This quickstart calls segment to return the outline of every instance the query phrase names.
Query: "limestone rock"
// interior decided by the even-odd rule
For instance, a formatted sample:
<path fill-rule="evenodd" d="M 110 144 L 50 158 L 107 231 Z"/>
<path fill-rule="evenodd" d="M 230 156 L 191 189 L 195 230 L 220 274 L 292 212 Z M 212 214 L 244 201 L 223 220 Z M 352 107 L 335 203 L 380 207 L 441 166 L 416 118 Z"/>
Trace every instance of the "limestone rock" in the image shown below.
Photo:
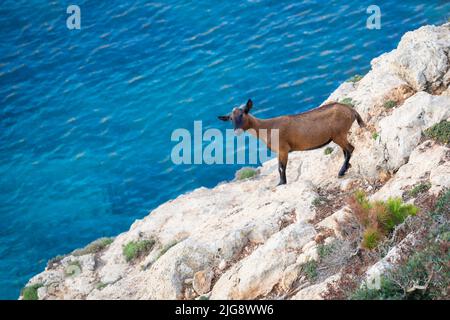
<path fill-rule="evenodd" d="M 210 291 L 211 287 L 211 282 L 213 278 L 214 274 L 211 270 L 201 270 L 203 271 L 199 271 L 194 274 L 193 283 L 193 290 L 200 295 L 205 294 Z"/>
<path fill-rule="evenodd" d="M 143 219 L 138 220 L 125 232 L 117 236 L 107 248 L 95 254 L 77 256 L 69 255 L 51 267 L 30 279 L 28 285 L 38 284 L 43 285 L 38 291 L 39 299 L 240 299 L 287 298 L 300 299 L 320 299 L 328 284 L 339 279 L 339 272 L 314 285 L 304 281 L 300 266 L 310 260 L 319 260 L 316 235 L 330 228 L 335 235 L 327 235 L 323 243 L 328 244 L 345 236 L 341 230 L 351 214 L 344 201 L 334 205 L 327 215 L 320 214 L 313 201 L 326 190 L 344 198 L 360 187 L 371 193 L 371 200 L 400 196 L 409 188 L 421 182 L 428 182 L 432 185 L 429 191 L 435 194 L 450 186 L 450 148 L 431 141 L 423 141 L 422 131 L 442 120 L 450 118 L 449 69 L 450 23 L 442 26 L 427 26 L 405 34 L 397 48 L 371 61 L 372 70 L 356 83 L 344 82 L 326 101 L 340 101 L 349 97 L 367 124 L 367 128 L 359 128 L 355 122 L 350 131 L 349 139 L 355 148 L 351 161 L 351 166 L 344 179 L 338 179 L 337 174 L 344 158 L 337 144 L 329 143 L 334 152 L 326 156 L 323 148 L 305 152 L 290 152 L 287 170 L 288 185 L 275 187 L 278 181 L 277 159 L 267 161 L 258 169 L 259 174 L 250 180 L 234 181 L 220 184 L 212 189 L 200 188 L 162 204 Z M 154 238 L 156 243 L 152 250 L 136 261 L 127 262 L 123 255 L 123 247 L 131 241 Z M 380 260 L 369 273 L 384 272 L 388 266 L 388 260 Z M 68 276 L 65 269 L 72 264 L 79 266 L 80 272 Z M 384 105 L 387 100 L 394 100 L 396 107 L 387 109 Z M 373 132 L 378 133 L 378 139 L 373 139 Z M 393 250 L 388 256 L 396 256 Z"/>

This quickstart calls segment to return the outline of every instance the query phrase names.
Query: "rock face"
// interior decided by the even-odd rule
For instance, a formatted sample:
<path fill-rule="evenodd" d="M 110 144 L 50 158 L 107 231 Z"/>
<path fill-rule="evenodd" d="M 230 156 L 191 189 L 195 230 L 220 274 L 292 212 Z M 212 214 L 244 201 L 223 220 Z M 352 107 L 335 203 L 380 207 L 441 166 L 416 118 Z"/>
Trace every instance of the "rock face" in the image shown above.
<path fill-rule="evenodd" d="M 339 221 L 344 221 L 349 209 L 338 200 L 326 215 L 318 209 L 315 203 L 324 193 L 343 197 L 357 188 L 365 189 L 373 199 L 385 199 L 391 196 L 401 196 L 405 189 L 425 180 L 431 184 L 430 192 L 436 194 L 450 186 L 450 148 L 429 140 L 423 142 L 422 131 L 450 116 L 450 24 L 439 26 L 426 26 L 404 35 L 398 48 L 373 60 L 371 71 L 357 83 L 344 82 L 326 101 L 339 101 L 351 97 L 355 107 L 368 124 L 368 129 L 360 129 L 355 123 L 349 137 L 355 147 L 351 167 L 343 180 L 336 177 L 343 160 L 342 151 L 332 143 L 333 152 L 326 156 L 323 149 L 291 153 L 287 171 L 288 185 L 274 187 L 278 181 L 277 160 L 268 161 L 260 168 L 258 177 L 252 179 L 221 184 L 212 189 L 200 188 L 161 205 L 142 220 L 136 221 L 127 232 L 121 234 L 108 246 L 100 251 L 79 256 L 71 253 L 31 279 L 28 285 L 41 284 L 38 294 L 40 299 L 193 299 L 205 294 L 212 299 L 260 299 L 267 298 L 298 299 L 320 299 L 328 284 L 340 278 L 340 270 L 333 270 L 321 277 L 308 278 L 307 266 L 317 260 L 319 243 L 332 243 L 340 240 Z M 152 238 L 156 243 L 148 252 L 132 261 L 126 261 L 122 247 L 132 241 L 139 241 Z M 376 272 L 387 267 L 385 261 L 378 261 L 369 272 Z M 394 108 L 386 107 L 386 101 L 393 101 Z"/>

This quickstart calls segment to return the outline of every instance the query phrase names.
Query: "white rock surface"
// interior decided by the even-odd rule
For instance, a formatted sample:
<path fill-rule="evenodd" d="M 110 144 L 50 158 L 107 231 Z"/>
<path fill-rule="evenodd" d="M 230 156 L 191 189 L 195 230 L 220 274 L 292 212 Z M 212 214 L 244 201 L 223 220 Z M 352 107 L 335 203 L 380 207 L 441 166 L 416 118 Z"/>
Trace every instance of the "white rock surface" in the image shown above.
<path fill-rule="evenodd" d="M 161 205 L 144 218 L 135 222 L 128 231 L 117 236 L 112 244 L 99 253 L 82 256 L 70 255 L 30 280 L 29 285 L 40 283 L 44 286 L 38 292 L 39 299 L 194 299 L 205 293 L 213 299 L 256 299 L 268 297 L 278 297 L 298 299 L 320 299 L 328 283 L 339 278 L 338 272 L 317 283 L 305 283 L 300 266 L 310 260 L 319 260 L 315 239 L 320 229 L 331 229 L 339 237 L 338 221 L 344 221 L 349 212 L 343 204 L 327 217 L 316 217 L 316 209 L 312 204 L 321 189 L 344 197 L 359 186 L 373 191 L 373 184 L 387 181 L 381 189 L 372 195 L 372 199 L 385 199 L 391 196 L 401 196 L 405 189 L 423 181 L 429 181 L 432 185 L 431 192 L 436 193 L 450 185 L 449 148 L 429 141 L 421 142 L 421 134 L 423 130 L 450 116 L 449 73 L 450 23 L 442 26 L 426 26 L 404 35 L 398 48 L 373 60 L 371 70 L 359 83 L 343 83 L 326 101 L 351 98 L 367 124 L 369 129 L 361 129 L 355 124 L 349 137 L 355 148 L 350 167 L 344 180 L 336 177 L 343 160 L 342 152 L 332 143 L 333 153 L 324 156 L 323 149 L 291 153 L 287 171 L 288 184 L 278 187 L 277 159 L 267 161 L 260 169 L 260 175 L 254 179 L 224 183 L 212 189 L 200 188 Z M 135 261 L 127 262 L 122 253 L 124 244 L 143 239 L 155 239 L 156 243 L 150 252 Z M 80 271 L 71 276 L 66 275 L 66 269 L 74 263 L 80 266 Z M 387 110 L 383 105 L 388 100 L 393 100 L 399 105 L 392 110 Z M 371 136 L 375 130 L 380 137 L 375 140 Z M 328 243 L 336 239 L 330 236 L 324 243 Z"/>

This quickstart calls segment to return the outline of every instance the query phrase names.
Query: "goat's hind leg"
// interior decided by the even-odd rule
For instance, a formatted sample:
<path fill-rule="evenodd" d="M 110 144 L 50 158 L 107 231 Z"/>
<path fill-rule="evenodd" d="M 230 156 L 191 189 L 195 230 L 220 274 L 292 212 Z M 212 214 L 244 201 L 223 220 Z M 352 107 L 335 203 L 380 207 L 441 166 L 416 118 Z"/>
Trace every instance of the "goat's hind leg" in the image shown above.
<path fill-rule="evenodd" d="M 339 177 L 343 177 L 350 166 L 350 162 L 349 162 L 353 152 L 354 148 L 348 141 L 346 137 L 334 139 L 332 140 L 341 147 L 344 153 L 345 160 L 338 174 Z"/>

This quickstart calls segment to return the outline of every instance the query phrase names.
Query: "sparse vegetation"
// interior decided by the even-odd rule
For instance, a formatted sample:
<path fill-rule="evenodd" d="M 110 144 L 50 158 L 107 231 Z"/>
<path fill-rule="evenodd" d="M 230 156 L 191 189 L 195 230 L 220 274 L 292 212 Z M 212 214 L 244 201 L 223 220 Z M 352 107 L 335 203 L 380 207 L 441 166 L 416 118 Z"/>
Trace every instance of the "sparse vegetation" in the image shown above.
<path fill-rule="evenodd" d="M 450 238 L 450 224 L 448 219 L 450 210 L 450 190 L 446 190 L 437 198 L 431 194 L 425 194 L 417 199 L 415 203 L 425 210 L 422 214 L 413 216 L 395 229 L 390 238 L 383 242 L 383 246 L 388 245 L 390 250 L 409 235 L 414 236 L 411 244 L 415 247 L 405 250 L 399 249 L 395 264 L 381 276 L 378 289 L 373 285 L 368 287 L 365 283 L 367 268 L 380 260 L 383 249 L 380 245 L 376 251 L 360 251 L 357 258 L 353 255 L 350 261 L 347 261 L 343 277 L 335 284 L 328 286 L 328 291 L 323 295 L 325 299 L 341 299 L 398 300 L 431 299 L 446 300 L 450 299 L 450 271 L 448 245 Z M 358 198 L 362 205 L 371 207 L 372 203 L 368 201 L 363 192 L 359 191 L 353 198 Z M 398 201 L 394 201 L 391 206 L 397 208 L 405 206 Z"/>
<path fill-rule="evenodd" d="M 318 273 L 317 272 L 317 262 L 314 260 L 310 260 L 302 265 L 302 270 L 304 274 L 305 274 L 309 281 L 314 281 L 316 278 Z"/>
<path fill-rule="evenodd" d="M 326 147 L 324 150 L 324 154 L 327 155 L 331 154 L 333 152 L 333 148 L 329 147 Z"/>
<path fill-rule="evenodd" d="M 235 175 L 236 180 L 243 180 L 252 178 L 256 176 L 258 172 L 257 169 L 256 169 L 249 167 L 244 167 L 237 171 Z"/>
<path fill-rule="evenodd" d="M 450 190 L 445 191 L 443 194 L 438 200 L 436 203 L 434 210 L 431 212 L 431 216 L 435 217 L 436 216 L 443 216 L 448 218 L 448 215 L 450 211 Z"/>
<path fill-rule="evenodd" d="M 450 122 L 445 120 L 444 120 L 437 124 L 436 124 L 429 128 L 424 131 L 425 136 L 428 138 L 434 139 L 438 142 L 445 144 L 449 144 L 450 142 Z"/>
<path fill-rule="evenodd" d="M 58 256 L 51 258 L 47 263 L 47 268 L 51 269 L 53 267 L 61 262 L 61 260 L 65 258 L 67 256 L 65 255 L 58 255 Z"/>
<path fill-rule="evenodd" d="M 100 281 L 100 283 L 99 281 L 96 285 L 96 289 L 98 290 L 102 290 L 104 288 L 109 284 L 105 283 L 104 283 Z"/>
<path fill-rule="evenodd" d="M 74 276 L 80 273 L 82 269 L 80 262 L 78 260 L 74 260 L 74 261 L 69 262 L 68 266 L 65 269 L 65 274 L 67 277 L 72 276 Z"/>
<path fill-rule="evenodd" d="M 393 300 L 406 299 L 410 300 L 423 299 L 448 299 L 449 295 L 448 289 L 450 284 L 450 267 L 448 263 L 449 259 L 447 246 L 448 242 L 445 238 L 445 234 L 449 232 L 448 220 L 445 226 L 445 231 L 441 231 L 436 234 L 432 231 L 428 235 L 429 239 L 424 248 L 408 257 L 406 261 L 392 271 L 381 277 L 380 285 L 380 289 L 369 288 L 365 285 L 358 289 L 351 295 L 351 299 L 370 300 L 386 299 Z"/>
<path fill-rule="evenodd" d="M 418 195 L 423 193 L 427 191 L 431 188 L 431 184 L 429 182 L 427 183 L 422 183 L 416 186 L 407 193 L 412 197 L 417 197 Z"/>
<path fill-rule="evenodd" d="M 351 98 L 347 97 L 343 99 L 339 102 L 346 105 L 347 105 L 351 107 L 354 107 L 355 105 L 354 101 Z"/>
<path fill-rule="evenodd" d="M 23 300 L 38 300 L 38 289 L 44 286 L 42 285 L 44 284 L 38 283 L 33 285 L 27 286 L 22 290 L 22 296 Z"/>
<path fill-rule="evenodd" d="M 322 196 L 320 196 L 316 197 L 312 202 L 312 205 L 316 207 L 317 207 L 328 202 L 328 199 L 326 197 Z"/>
<path fill-rule="evenodd" d="M 359 223 L 363 228 L 361 247 L 372 250 L 377 247 L 379 242 L 394 230 L 395 226 L 401 223 L 409 216 L 414 216 L 418 212 L 418 208 L 411 204 L 404 204 L 400 198 L 390 198 L 386 201 L 369 202 L 364 192 L 362 191 L 357 191 L 349 201 L 349 205 L 352 211 Z"/>
<path fill-rule="evenodd" d="M 350 82 L 355 83 L 360 81 L 363 77 L 362 75 L 357 74 L 353 76 L 347 80 L 346 81 L 346 82 Z"/>
<path fill-rule="evenodd" d="M 155 243 L 155 240 L 151 239 L 147 239 L 149 240 L 144 240 L 132 241 L 126 244 L 123 248 L 123 254 L 127 262 L 130 262 L 148 253 L 153 247 Z"/>
<path fill-rule="evenodd" d="M 375 140 L 377 140 L 379 136 L 380 135 L 376 132 L 372 133 L 372 138 Z"/>
<path fill-rule="evenodd" d="M 389 100 L 384 103 L 384 107 L 387 109 L 391 109 L 397 106 L 397 102 L 396 102 L 392 100 Z"/>
<path fill-rule="evenodd" d="M 334 248 L 334 244 L 330 243 L 332 244 L 319 244 L 317 248 L 317 252 L 320 259 L 323 259 L 328 256 L 333 252 Z"/>
<path fill-rule="evenodd" d="M 80 256 L 88 254 L 93 254 L 101 251 L 111 244 L 113 242 L 114 238 L 110 238 L 104 237 L 105 238 L 100 238 L 92 242 L 85 247 L 81 249 L 78 249 L 72 252 L 72 255 L 76 256 Z"/>

